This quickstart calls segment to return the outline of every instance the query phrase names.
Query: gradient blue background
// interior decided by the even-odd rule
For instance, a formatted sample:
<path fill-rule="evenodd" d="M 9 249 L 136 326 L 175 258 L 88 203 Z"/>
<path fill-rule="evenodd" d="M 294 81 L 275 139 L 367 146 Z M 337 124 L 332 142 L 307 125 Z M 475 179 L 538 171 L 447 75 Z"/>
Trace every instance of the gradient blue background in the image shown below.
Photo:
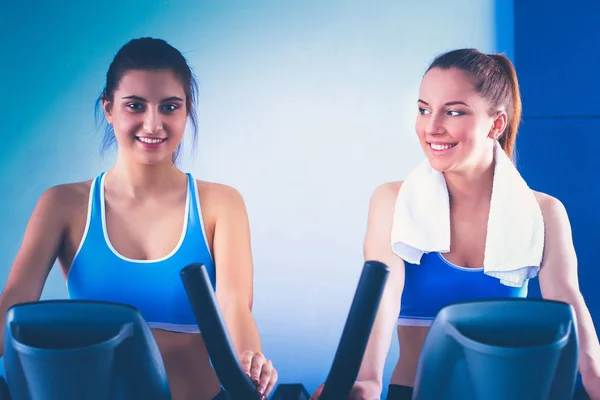
<path fill-rule="evenodd" d="M 600 281 L 597 256 L 600 222 L 600 188 L 598 176 L 598 156 L 595 147 L 600 119 L 600 79 L 598 75 L 600 59 L 600 32 L 598 21 L 600 14 L 600 3 L 593 0 L 579 1 L 576 7 L 570 7 L 557 0 L 545 2 L 542 8 L 536 0 L 517 0 L 514 9 L 514 46 L 515 60 L 520 81 L 524 106 L 523 120 L 518 139 L 519 167 L 524 177 L 534 189 L 546 192 L 558 198 L 564 203 L 570 218 L 579 264 L 579 279 L 581 290 L 594 320 L 597 332 L 600 327 L 600 293 L 597 288 Z M 531 296 L 540 296 L 536 282 L 532 282 Z"/>
<path fill-rule="evenodd" d="M 520 166 L 535 188 L 561 197 L 571 214 L 582 271 L 582 287 L 592 310 L 600 311 L 590 283 L 597 276 L 591 260 L 599 213 L 590 210 L 598 201 L 598 189 L 589 197 L 592 147 L 572 136 L 579 133 L 591 141 L 593 119 L 579 118 L 583 115 L 598 115 L 598 78 L 595 92 L 586 80 L 586 90 L 574 88 L 571 81 L 557 78 L 562 68 L 571 68 L 571 78 L 596 78 L 591 71 L 579 65 L 588 61 L 583 50 L 572 60 L 572 45 L 582 32 L 569 36 L 560 24 L 569 18 L 573 28 L 581 15 L 565 15 L 559 10 L 533 8 L 535 1 L 477 0 L 378 1 L 177 1 L 81 2 L 66 0 L 49 5 L 26 1 L 4 4 L 0 11 L 0 109 L 2 125 L 0 220 L 0 282 L 4 284 L 31 212 L 41 193 L 51 185 L 88 179 L 111 167 L 115 153 L 99 156 L 100 132 L 94 129 L 93 105 L 103 86 L 106 70 L 118 48 L 133 37 L 147 36 L 162 37 L 185 53 L 200 82 L 198 150 L 194 158 L 186 151 L 182 166 L 199 178 L 233 185 L 244 195 L 250 216 L 255 267 L 255 314 L 266 354 L 273 360 L 280 373 L 280 382 L 302 382 L 311 391 L 326 378 L 362 266 L 362 247 L 369 197 L 376 186 L 385 181 L 402 179 L 423 158 L 414 133 L 417 90 L 424 70 L 436 54 L 457 47 L 476 47 L 486 52 L 504 52 L 518 64 L 525 105 L 525 124 L 519 138 Z M 57 267 L 50 274 L 42 298 L 66 297 L 66 287 Z M 395 334 L 386 364 L 385 385 L 399 353 Z M 573 176 L 578 176 L 575 189 L 566 189 Z M 564 155 L 565 148 L 578 152 L 577 156 Z M 582 103 L 571 99 L 584 96 Z"/>

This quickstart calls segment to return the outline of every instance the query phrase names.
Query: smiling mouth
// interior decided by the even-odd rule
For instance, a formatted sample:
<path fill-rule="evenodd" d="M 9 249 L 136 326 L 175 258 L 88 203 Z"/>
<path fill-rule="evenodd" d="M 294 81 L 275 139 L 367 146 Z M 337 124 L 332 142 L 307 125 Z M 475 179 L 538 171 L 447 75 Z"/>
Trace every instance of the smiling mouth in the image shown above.
<path fill-rule="evenodd" d="M 428 143 L 430 147 L 434 150 L 439 151 L 447 150 L 452 148 L 456 146 L 458 143 L 439 144 L 435 143 Z"/>
<path fill-rule="evenodd" d="M 167 140 L 167 138 L 154 138 L 140 137 L 136 137 L 136 141 L 137 140 L 143 143 L 150 144 L 159 144 Z"/>

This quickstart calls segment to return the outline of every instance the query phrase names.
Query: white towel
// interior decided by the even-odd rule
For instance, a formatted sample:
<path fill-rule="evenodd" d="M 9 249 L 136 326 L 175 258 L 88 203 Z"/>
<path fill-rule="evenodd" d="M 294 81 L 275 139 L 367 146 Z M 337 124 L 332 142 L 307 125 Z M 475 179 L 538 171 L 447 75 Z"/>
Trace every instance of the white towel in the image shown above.
<path fill-rule="evenodd" d="M 494 177 L 487 231 L 484 259 L 484 273 L 500 279 L 501 283 L 508 286 L 521 287 L 526 280 L 535 277 L 539 271 L 542 260 L 544 245 L 544 223 L 540 207 L 533 193 L 501 146 L 496 142 L 494 152 Z M 405 180 L 397 197 L 391 235 L 393 251 L 405 261 L 419 265 L 421 257 L 424 253 L 435 252 L 445 253 L 450 251 L 450 217 L 449 196 L 444 175 L 431 167 L 428 160 L 424 160 Z"/>

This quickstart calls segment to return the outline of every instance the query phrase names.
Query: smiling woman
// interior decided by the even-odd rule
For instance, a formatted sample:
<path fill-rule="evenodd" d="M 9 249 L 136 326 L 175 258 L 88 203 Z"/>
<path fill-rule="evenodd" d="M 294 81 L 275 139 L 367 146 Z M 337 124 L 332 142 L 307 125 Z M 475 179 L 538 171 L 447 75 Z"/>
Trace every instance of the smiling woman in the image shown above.
<path fill-rule="evenodd" d="M 390 274 L 357 381 L 352 390 L 355 399 L 376 399 L 382 393 L 384 364 L 396 324 L 400 355 L 393 371 L 387 396 L 388 400 L 411 399 L 422 348 L 431 323 L 441 310 L 449 304 L 494 298 L 521 298 L 527 296 L 529 279 L 538 274 L 543 298 L 562 301 L 572 305 L 576 313 L 579 343 L 579 368 L 585 388 L 593 399 L 600 399 L 600 348 L 590 314 L 579 290 L 577 274 L 577 262 L 568 215 L 559 199 L 530 189 L 511 160 L 521 115 L 521 102 L 516 72 L 508 58 L 500 54 L 485 54 L 475 49 L 458 49 L 441 55 L 434 60 L 423 77 L 419 92 L 415 129 L 426 158 L 404 181 L 384 183 L 377 188 L 371 197 L 364 243 L 364 259 L 381 261 L 390 267 Z M 503 259 L 498 265 L 507 270 L 498 270 L 489 249 L 494 247 L 511 250 L 501 252 Z M 520 246 L 508 247 L 516 236 Z M 519 216 L 520 220 L 510 220 L 510 214 Z M 511 222 L 499 224 L 500 219 Z"/>
<path fill-rule="evenodd" d="M 195 104 L 196 85 L 192 72 L 182 54 L 163 40 L 143 38 L 130 41 L 119 50 L 108 70 L 105 88 L 98 102 L 107 123 L 103 148 L 116 144 L 118 151 L 115 167 L 89 181 L 52 187 L 42 195 L 32 215 L 0 300 L 0 316 L 17 303 L 37 301 L 53 264 L 57 258 L 67 282 L 69 298 L 116 302 L 136 307 L 150 326 L 160 350 L 174 399 L 212 399 L 224 396 L 209 359 L 179 274 L 182 268 L 192 263 L 204 264 L 209 274 L 235 349 L 246 372 L 255 381 L 258 391 L 267 396 L 277 382 L 277 372 L 262 352 L 257 328 L 252 315 L 253 271 L 248 218 L 244 202 L 238 191 L 229 186 L 197 180 L 175 166 L 188 119 L 192 122 L 194 138 L 196 134 Z M 4 318 L 0 318 L 0 336 L 4 331 Z"/>
<path fill-rule="evenodd" d="M 102 108 L 107 117 L 103 145 L 103 151 L 117 143 L 116 130 L 110 118 L 111 111 L 119 114 L 119 109 L 113 109 L 113 104 L 118 107 L 126 108 L 141 115 L 157 110 L 164 115 L 176 112 L 179 117 L 178 122 L 184 126 L 188 117 L 192 126 L 193 141 L 195 144 L 197 133 L 196 105 L 197 91 L 197 84 L 192 71 L 189 67 L 186 60 L 179 51 L 163 41 L 147 38 L 134 40 L 127 44 L 118 52 L 110 66 L 106 76 L 106 85 L 97 103 L 98 112 Z M 173 162 L 177 159 L 181 144 L 177 144 L 176 149 L 172 150 Z M 183 133 L 182 127 L 178 125 L 172 133 Z M 144 96 L 138 91 L 146 87 L 150 91 Z M 154 123 L 160 122 L 160 118 L 154 118 Z M 134 121 L 132 119 L 126 119 L 122 122 Z M 175 142 L 177 138 L 173 138 L 170 142 Z M 162 98 L 160 93 L 167 93 Z M 149 141 L 157 138 L 148 137 Z M 141 122 L 139 117 L 136 122 Z M 163 88 L 164 83 L 168 86 Z M 182 142 L 180 137 L 178 143 Z"/>
<path fill-rule="evenodd" d="M 120 155 L 125 155 L 136 158 L 138 162 L 146 164 L 153 164 L 162 159 L 167 155 L 173 155 L 173 162 L 176 158 L 188 116 L 185 100 L 186 96 L 175 71 L 162 70 L 138 70 L 130 71 L 121 78 L 118 88 L 114 90 L 111 97 L 107 94 L 102 96 L 102 104 L 108 123 L 113 127 L 116 140 L 119 144 Z"/>

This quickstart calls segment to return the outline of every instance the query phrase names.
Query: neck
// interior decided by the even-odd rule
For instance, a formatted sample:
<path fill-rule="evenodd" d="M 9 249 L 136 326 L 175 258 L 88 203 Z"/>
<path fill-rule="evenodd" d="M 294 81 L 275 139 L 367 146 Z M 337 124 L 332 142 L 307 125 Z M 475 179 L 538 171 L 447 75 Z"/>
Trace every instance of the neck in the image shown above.
<path fill-rule="evenodd" d="M 137 198 L 141 198 L 163 194 L 170 189 L 179 185 L 181 177 L 184 174 L 168 160 L 157 164 L 141 164 L 125 157 L 119 152 L 114 168 L 107 175 L 107 179 L 110 179 L 113 190 L 120 192 L 128 197 Z"/>
<path fill-rule="evenodd" d="M 489 205 L 491 201 L 494 171 L 494 160 L 492 155 L 489 159 L 468 171 L 454 172 L 445 172 L 444 174 L 449 193 L 451 203 L 455 208 L 457 205 L 461 208 L 466 207 L 476 209 L 483 205 Z"/>

